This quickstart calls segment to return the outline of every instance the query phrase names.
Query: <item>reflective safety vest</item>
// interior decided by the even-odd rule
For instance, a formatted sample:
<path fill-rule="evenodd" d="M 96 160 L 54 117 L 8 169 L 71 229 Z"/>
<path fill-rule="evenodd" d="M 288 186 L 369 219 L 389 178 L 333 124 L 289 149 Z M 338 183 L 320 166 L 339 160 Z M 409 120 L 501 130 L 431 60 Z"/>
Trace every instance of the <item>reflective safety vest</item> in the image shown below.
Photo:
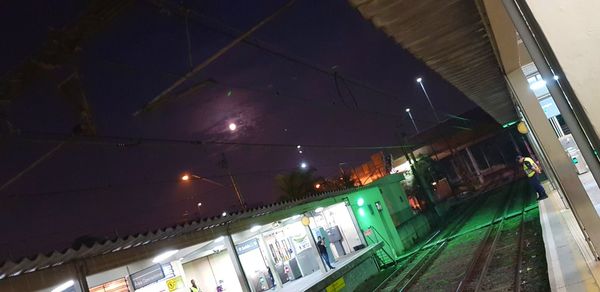
<path fill-rule="evenodd" d="M 534 160 L 528 157 L 525 157 L 524 160 L 523 165 L 523 169 L 528 178 L 535 176 L 536 172 L 535 170 L 534 170 L 537 166 Z"/>

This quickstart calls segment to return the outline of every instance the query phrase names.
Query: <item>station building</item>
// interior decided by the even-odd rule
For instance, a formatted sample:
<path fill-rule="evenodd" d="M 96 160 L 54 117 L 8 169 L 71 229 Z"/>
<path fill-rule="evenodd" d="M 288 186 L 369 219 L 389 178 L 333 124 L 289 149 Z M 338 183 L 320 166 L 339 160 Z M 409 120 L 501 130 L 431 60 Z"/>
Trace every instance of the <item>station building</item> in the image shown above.
<path fill-rule="evenodd" d="M 354 189 L 312 195 L 302 199 L 284 202 L 164 229 L 93 244 L 20 261 L 4 263 L 0 269 L 0 291 L 45 291 L 49 292 L 70 291 L 117 292 L 134 291 L 189 291 L 193 279 L 200 291 L 263 291 L 274 289 L 285 291 L 326 290 L 328 286 L 344 287 L 349 291 L 379 271 L 381 267 L 392 264 L 404 253 L 429 234 L 437 222 L 411 208 L 403 187 L 404 175 L 394 173 L 368 185 Z M 323 238 L 334 270 L 327 268 L 316 247 L 319 236 Z"/>

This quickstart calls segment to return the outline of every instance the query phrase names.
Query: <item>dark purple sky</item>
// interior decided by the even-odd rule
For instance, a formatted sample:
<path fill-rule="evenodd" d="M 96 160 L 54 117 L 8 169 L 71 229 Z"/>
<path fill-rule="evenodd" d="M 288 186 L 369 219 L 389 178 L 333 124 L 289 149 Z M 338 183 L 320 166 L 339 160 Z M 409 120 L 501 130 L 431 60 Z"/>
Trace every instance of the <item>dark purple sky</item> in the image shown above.
<path fill-rule="evenodd" d="M 163 13 L 145 1 L 139 1 L 104 30 L 83 44 L 81 53 L 73 62 L 80 72 L 99 134 L 201 140 L 217 140 L 264 143 L 355 145 L 396 145 L 401 132 L 412 133 L 410 122 L 390 115 L 403 115 L 405 106 L 410 106 L 421 129 L 432 125 L 433 118 L 415 81 L 417 75 L 423 76 L 434 104 L 443 112 L 457 114 L 475 106 L 464 96 L 366 21 L 345 1 L 303 0 L 253 35 L 280 51 L 326 68 L 336 67 L 341 74 L 398 96 L 391 98 L 357 86 L 349 86 L 359 105 L 358 110 L 348 110 L 337 96 L 333 78 L 244 44 L 237 46 L 198 75 L 194 80 L 215 79 L 218 84 L 169 103 L 154 111 L 135 117 L 131 115 L 188 70 L 185 24 L 180 17 Z M 279 196 L 273 177 L 283 169 L 293 169 L 304 159 L 324 176 L 336 174 L 339 161 L 355 165 L 367 160 L 374 150 L 306 149 L 301 158 L 294 147 L 286 148 L 145 144 L 129 147 L 70 143 L 0 193 L 0 229 L 4 230 L 0 242 L 0 258 L 15 257 L 68 246 L 73 239 L 82 235 L 104 236 L 125 235 L 171 225 L 180 221 L 216 214 L 235 206 L 233 190 L 199 182 L 184 184 L 176 181 L 182 172 L 189 170 L 227 184 L 228 180 L 217 165 L 221 152 L 226 152 L 243 194 L 251 206 L 276 200 Z M 0 3 L 0 25 L 4 28 L 0 51 L 0 77 L 17 66 L 40 49 L 50 27 L 60 27 L 73 22 L 86 6 L 76 1 L 15 1 Z M 20 130 L 69 133 L 76 121 L 76 114 L 56 91 L 56 80 L 61 80 L 69 70 L 61 70 L 37 81 L 7 108 L 9 120 Z M 187 5 L 242 32 L 280 7 L 285 1 L 212 0 L 208 1 L 183 1 Z M 10 139 L 0 141 L 0 182 L 4 183 L 53 147 L 55 143 Z M 228 37 L 207 29 L 199 17 L 190 20 L 194 64 L 199 63 L 230 41 Z M 233 134 L 227 130 L 228 122 L 236 122 L 240 128 Z M 204 203 L 200 210 L 196 208 L 197 201 Z M 353 103 L 345 91 L 346 103 Z"/>

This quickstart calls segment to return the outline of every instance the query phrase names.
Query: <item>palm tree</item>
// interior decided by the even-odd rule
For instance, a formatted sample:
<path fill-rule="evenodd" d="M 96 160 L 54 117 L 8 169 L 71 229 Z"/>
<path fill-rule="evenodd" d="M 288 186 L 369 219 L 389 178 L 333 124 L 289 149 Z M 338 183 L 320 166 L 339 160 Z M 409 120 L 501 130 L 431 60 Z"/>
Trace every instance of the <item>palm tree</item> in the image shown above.
<path fill-rule="evenodd" d="M 283 199 L 294 199 L 303 197 L 313 192 L 316 179 L 313 175 L 316 169 L 311 169 L 307 170 L 295 170 L 287 174 L 277 176 L 276 180 L 278 188 L 285 194 Z"/>

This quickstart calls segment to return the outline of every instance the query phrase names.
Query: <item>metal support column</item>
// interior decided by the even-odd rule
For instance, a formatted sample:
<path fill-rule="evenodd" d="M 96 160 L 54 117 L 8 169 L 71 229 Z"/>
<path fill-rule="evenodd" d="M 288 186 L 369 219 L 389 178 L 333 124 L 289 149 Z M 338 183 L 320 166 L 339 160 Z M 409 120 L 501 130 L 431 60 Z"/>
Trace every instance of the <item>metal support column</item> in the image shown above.
<path fill-rule="evenodd" d="M 230 234 L 227 234 L 225 240 L 225 244 L 230 258 L 232 262 L 238 278 L 240 284 L 243 292 L 253 292 L 250 286 L 247 278 L 245 274 L 234 243 L 232 238 Z"/>
<path fill-rule="evenodd" d="M 284 288 L 283 287 L 283 284 L 278 272 L 277 272 L 271 252 L 269 250 L 263 235 L 264 234 L 260 233 L 259 240 L 261 246 L 264 247 L 265 257 L 266 257 L 269 268 L 270 269 L 274 279 L 276 287 L 280 289 Z"/>
<path fill-rule="evenodd" d="M 480 183 L 483 184 L 484 182 L 484 180 L 476 160 L 475 159 L 469 147 L 466 147 L 465 149 L 472 164 L 477 176 Z"/>
<path fill-rule="evenodd" d="M 533 136 L 537 139 L 541 151 L 538 156 L 544 156 L 550 165 L 545 165 L 544 169 L 551 170 L 556 177 L 556 181 L 559 187 L 568 200 L 575 216 L 593 253 L 597 256 L 594 246 L 600 246 L 600 219 L 588 195 L 582 185 L 569 158 L 565 153 L 533 92 L 529 89 L 529 85 L 522 71 L 516 70 L 507 75 L 508 81 L 515 97 L 527 121 Z"/>
<path fill-rule="evenodd" d="M 84 261 L 74 261 L 74 266 L 77 278 L 78 287 L 80 291 L 87 292 L 89 291 L 89 287 L 88 285 L 86 275 L 87 277 L 87 267 Z"/>
<path fill-rule="evenodd" d="M 543 53 L 535 36 L 521 9 L 525 9 L 525 7 L 519 7 L 514 0 L 502 0 L 505 7 L 533 61 L 542 77 L 546 81 L 546 85 L 565 122 L 568 126 L 574 139 L 580 150 L 582 155 L 587 163 L 596 183 L 600 183 L 600 163 L 596 156 L 588 138 L 584 132 L 566 97 L 558 84 L 559 80 L 554 80 L 554 74 L 550 66 L 546 57 Z"/>

